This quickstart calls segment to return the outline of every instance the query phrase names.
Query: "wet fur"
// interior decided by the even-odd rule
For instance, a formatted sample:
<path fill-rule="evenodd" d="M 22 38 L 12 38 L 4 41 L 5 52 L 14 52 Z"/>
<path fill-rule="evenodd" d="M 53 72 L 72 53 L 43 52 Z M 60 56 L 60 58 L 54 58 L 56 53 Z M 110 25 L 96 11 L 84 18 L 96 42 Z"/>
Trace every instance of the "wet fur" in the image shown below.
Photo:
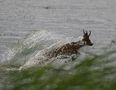
<path fill-rule="evenodd" d="M 90 42 L 92 41 L 89 39 L 89 37 L 91 33 L 92 32 L 88 33 L 86 30 L 86 33 L 83 29 L 83 35 L 84 33 L 83 38 L 83 39 L 79 41 L 75 42 L 68 43 L 63 45 L 48 52 L 46 54 L 49 58 L 56 57 L 59 55 L 66 55 L 77 54 L 80 52 L 78 52 L 80 48 L 86 45 L 91 46 L 94 44 Z"/>

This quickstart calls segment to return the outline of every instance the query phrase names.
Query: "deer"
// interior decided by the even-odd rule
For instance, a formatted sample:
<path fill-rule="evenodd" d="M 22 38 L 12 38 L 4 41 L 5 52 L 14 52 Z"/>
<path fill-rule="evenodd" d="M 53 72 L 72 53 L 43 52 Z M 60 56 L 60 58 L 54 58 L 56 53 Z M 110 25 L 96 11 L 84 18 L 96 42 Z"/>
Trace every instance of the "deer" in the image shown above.
<path fill-rule="evenodd" d="M 87 32 L 89 31 L 85 31 L 83 28 L 83 34 L 82 38 L 78 41 L 77 42 L 73 42 L 67 43 L 63 45 L 48 52 L 47 55 L 49 58 L 57 57 L 59 55 L 65 55 L 78 54 L 79 53 L 79 49 L 85 46 L 92 46 L 93 44 L 90 39 L 89 36 L 90 38 L 91 32 L 92 31 Z"/>

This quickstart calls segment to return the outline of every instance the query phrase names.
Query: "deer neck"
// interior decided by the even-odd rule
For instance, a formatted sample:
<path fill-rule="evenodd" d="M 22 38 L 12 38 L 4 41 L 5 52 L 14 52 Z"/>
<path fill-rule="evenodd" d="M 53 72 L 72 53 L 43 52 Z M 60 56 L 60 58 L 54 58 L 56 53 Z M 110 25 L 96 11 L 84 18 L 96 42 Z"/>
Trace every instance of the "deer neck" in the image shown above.
<path fill-rule="evenodd" d="M 81 47 L 85 46 L 85 42 L 83 41 L 79 41 L 77 42 L 80 47 Z"/>

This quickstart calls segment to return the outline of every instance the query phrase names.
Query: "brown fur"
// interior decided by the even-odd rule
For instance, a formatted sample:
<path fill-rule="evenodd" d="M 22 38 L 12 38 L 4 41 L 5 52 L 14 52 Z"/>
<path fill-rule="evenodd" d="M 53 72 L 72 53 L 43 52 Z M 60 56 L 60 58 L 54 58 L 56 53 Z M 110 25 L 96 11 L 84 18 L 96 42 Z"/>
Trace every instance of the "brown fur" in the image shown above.
<path fill-rule="evenodd" d="M 82 47 L 86 45 L 91 46 L 93 45 L 93 42 L 92 44 L 89 38 L 89 37 L 91 34 L 91 32 L 88 34 L 87 30 L 86 33 L 83 29 L 83 35 L 84 33 L 82 41 L 74 42 L 69 43 L 65 44 L 60 47 L 54 49 L 47 53 L 47 55 L 49 58 L 56 57 L 59 55 L 66 55 L 64 54 L 69 55 L 74 54 L 78 54 L 78 50 Z M 83 42 L 83 44 L 80 43 Z"/>

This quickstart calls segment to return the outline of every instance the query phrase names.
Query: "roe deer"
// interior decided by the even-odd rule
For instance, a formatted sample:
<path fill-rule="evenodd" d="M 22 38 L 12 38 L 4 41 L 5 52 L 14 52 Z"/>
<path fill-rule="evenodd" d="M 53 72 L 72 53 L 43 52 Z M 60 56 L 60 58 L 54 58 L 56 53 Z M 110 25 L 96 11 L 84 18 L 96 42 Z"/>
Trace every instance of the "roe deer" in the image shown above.
<path fill-rule="evenodd" d="M 83 34 L 82 39 L 76 42 L 74 42 L 68 43 L 63 45 L 48 52 L 47 55 L 49 58 L 56 57 L 59 55 L 65 55 L 78 54 L 79 53 L 78 50 L 82 47 L 87 45 L 88 46 L 92 46 L 93 44 L 90 39 L 89 36 L 90 38 L 91 32 L 91 31 L 88 32 L 83 30 Z"/>

